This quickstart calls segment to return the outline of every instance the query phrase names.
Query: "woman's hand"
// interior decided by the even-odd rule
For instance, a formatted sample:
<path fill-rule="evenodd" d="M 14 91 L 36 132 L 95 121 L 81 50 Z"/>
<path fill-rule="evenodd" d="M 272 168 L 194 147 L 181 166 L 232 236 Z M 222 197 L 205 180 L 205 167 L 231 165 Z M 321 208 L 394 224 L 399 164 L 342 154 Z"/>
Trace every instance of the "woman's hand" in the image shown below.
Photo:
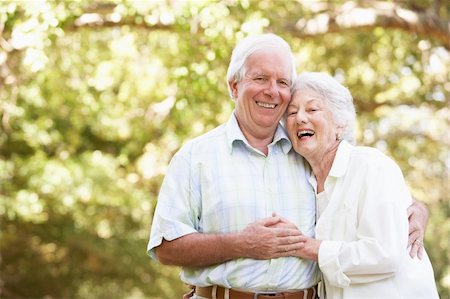
<path fill-rule="evenodd" d="M 301 234 L 298 239 L 299 244 L 302 244 L 299 249 L 294 250 L 290 256 L 295 256 L 301 258 L 316 261 L 318 260 L 318 254 L 321 242 L 321 240 L 317 240 L 313 238 L 307 236 L 303 234 Z M 273 225 L 273 227 L 280 227 L 292 229 L 296 229 L 298 230 L 297 226 L 288 220 L 280 216 L 273 212 L 273 217 L 277 217 L 281 220 L 279 222 Z"/>
<path fill-rule="evenodd" d="M 303 248 L 296 250 L 294 256 L 304 259 L 312 260 L 317 262 L 318 260 L 318 255 L 320 246 L 322 241 L 309 237 L 302 235 L 302 241 L 304 245 Z"/>

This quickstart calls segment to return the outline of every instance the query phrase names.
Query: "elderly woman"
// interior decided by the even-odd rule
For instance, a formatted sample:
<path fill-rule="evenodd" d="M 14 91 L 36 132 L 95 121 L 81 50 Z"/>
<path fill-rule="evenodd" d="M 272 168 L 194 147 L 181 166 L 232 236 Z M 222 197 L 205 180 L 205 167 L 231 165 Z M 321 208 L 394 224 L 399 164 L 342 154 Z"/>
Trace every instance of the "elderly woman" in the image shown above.
<path fill-rule="evenodd" d="M 400 169 L 393 160 L 374 148 L 354 146 L 355 111 L 350 92 L 330 76 L 322 73 L 304 73 L 297 78 L 286 114 L 286 128 L 295 150 L 307 160 L 311 168 L 310 182 L 316 192 L 317 219 L 315 240 L 304 235 L 304 249 L 296 253 L 299 257 L 317 261 L 322 272 L 326 298 L 438 298 L 432 266 L 425 251 L 422 259 L 411 258 L 407 251 L 408 243 L 408 229 L 407 208 L 412 201 Z"/>

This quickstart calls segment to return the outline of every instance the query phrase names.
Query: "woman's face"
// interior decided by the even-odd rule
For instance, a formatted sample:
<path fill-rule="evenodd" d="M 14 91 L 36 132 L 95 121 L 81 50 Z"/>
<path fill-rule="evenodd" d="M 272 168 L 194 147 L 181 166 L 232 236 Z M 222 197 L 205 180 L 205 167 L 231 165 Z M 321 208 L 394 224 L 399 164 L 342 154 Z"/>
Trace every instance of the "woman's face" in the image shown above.
<path fill-rule="evenodd" d="M 326 152 L 335 147 L 338 142 L 336 136 L 340 130 L 334 121 L 332 113 L 322 95 L 311 90 L 303 89 L 296 92 L 287 108 L 286 127 L 289 136 L 295 151 L 303 156 L 308 160 L 313 159 L 319 159 L 323 158 Z"/>

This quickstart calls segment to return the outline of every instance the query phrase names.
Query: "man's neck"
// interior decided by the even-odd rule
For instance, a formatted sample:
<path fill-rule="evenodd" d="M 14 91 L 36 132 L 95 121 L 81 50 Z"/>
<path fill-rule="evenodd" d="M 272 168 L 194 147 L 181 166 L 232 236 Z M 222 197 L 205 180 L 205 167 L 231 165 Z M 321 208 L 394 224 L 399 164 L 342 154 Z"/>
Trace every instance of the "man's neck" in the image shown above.
<path fill-rule="evenodd" d="M 268 132 L 262 133 L 264 132 L 259 132 L 257 133 L 244 130 L 241 129 L 249 144 L 253 147 L 259 150 L 265 154 L 266 155 L 268 155 L 268 145 L 273 141 L 276 129 L 274 129 Z"/>
<path fill-rule="evenodd" d="M 267 156 L 268 154 L 268 145 L 272 142 L 273 138 L 273 136 L 270 138 L 262 139 L 254 138 L 251 140 L 253 138 L 248 138 L 246 135 L 246 137 L 250 145 L 255 148 L 259 150 Z"/>
<path fill-rule="evenodd" d="M 255 148 L 259 150 L 266 155 L 268 154 L 268 145 L 273 141 L 275 133 L 278 127 L 278 123 L 271 127 L 267 127 L 251 128 L 240 122 L 238 117 L 236 116 L 237 121 L 240 129 L 250 145 Z"/>

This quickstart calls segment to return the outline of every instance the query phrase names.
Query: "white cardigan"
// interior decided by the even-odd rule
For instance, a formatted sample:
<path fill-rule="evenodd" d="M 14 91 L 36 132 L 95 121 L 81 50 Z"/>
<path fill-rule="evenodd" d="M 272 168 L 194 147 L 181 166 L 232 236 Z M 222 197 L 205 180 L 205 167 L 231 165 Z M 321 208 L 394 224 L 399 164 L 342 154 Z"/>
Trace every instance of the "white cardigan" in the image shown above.
<path fill-rule="evenodd" d="M 439 298 L 436 288 L 432 266 L 425 251 L 422 260 L 410 258 L 407 247 L 408 229 L 407 209 L 412 201 L 401 171 L 395 162 L 379 151 L 373 148 L 353 146 L 342 140 L 331 169 L 325 183 L 325 197 L 328 201 L 316 224 L 316 238 L 322 240 L 319 251 L 318 262 L 324 278 L 327 299 L 351 298 Z M 310 182 L 316 187 L 315 176 L 311 173 Z"/>

